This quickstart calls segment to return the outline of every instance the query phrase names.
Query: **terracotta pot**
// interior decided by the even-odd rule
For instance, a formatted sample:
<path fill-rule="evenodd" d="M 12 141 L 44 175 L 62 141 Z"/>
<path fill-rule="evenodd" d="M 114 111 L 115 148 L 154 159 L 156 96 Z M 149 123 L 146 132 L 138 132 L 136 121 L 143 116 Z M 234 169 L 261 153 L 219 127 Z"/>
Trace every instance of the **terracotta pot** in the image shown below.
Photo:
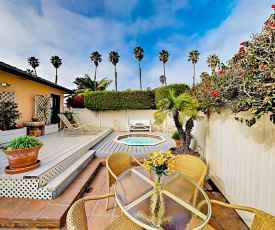
<path fill-rule="evenodd" d="M 7 156 L 9 164 L 9 168 L 11 169 L 15 169 L 27 167 L 37 163 L 38 157 L 38 153 L 43 144 L 42 145 L 36 146 L 32 148 L 21 149 L 15 150 L 6 150 L 2 149 L 2 150 Z"/>
<path fill-rule="evenodd" d="M 180 140 L 175 140 L 176 146 L 180 146 L 181 142 L 180 144 Z"/>

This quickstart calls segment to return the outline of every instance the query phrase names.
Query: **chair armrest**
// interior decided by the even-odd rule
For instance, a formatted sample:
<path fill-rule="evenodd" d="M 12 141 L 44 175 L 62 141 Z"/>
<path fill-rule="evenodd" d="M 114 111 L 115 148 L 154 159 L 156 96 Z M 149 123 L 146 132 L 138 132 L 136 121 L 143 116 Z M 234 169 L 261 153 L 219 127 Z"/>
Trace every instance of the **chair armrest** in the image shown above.
<path fill-rule="evenodd" d="M 131 155 L 131 158 L 137 163 L 141 166 L 143 165 L 135 158 L 135 157 Z"/>
<path fill-rule="evenodd" d="M 118 178 L 112 171 L 108 165 L 107 163 L 106 165 L 107 169 L 110 174 L 117 180 Z"/>
<path fill-rule="evenodd" d="M 233 204 L 226 203 L 219 201 L 211 199 L 210 200 L 211 203 L 216 204 L 229 208 L 241 210 L 250 212 L 254 213 L 257 212 L 257 209 L 250 207 L 246 206 L 242 206 Z"/>
<path fill-rule="evenodd" d="M 107 194 L 96 196 L 89 196 L 81 198 L 81 199 L 85 201 L 92 200 L 97 200 L 104 199 L 110 197 L 115 197 L 115 194 L 113 193 L 107 193 Z"/>

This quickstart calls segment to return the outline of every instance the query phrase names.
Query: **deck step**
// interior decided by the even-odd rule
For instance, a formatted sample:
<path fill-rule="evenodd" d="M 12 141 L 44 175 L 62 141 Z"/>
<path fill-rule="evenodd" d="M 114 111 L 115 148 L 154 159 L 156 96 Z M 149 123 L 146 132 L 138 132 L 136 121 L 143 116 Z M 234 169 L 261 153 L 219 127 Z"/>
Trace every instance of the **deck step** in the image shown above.
<path fill-rule="evenodd" d="M 90 162 L 95 156 L 95 152 L 94 150 L 90 150 L 85 154 L 77 160 L 66 169 L 62 172 L 46 185 L 43 187 L 46 189 L 51 192 L 52 192 L 52 199 L 54 199 L 60 195 L 65 189 L 82 171 Z"/>

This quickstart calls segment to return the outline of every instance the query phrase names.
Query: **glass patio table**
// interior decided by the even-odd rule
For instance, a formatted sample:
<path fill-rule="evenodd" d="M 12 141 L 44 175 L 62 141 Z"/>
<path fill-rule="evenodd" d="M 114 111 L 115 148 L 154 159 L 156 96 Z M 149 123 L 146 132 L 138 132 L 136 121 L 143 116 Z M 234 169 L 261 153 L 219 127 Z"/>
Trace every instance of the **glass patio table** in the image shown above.
<path fill-rule="evenodd" d="M 181 229 L 201 229 L 207 224 L 211 216 L 211 205 L 208 197 L 201 187 L 188 177 L 177 172 L 171 173 L 167 176 L 162 176 L 162 182 L 161 186 L 156 185 L 155 180 L 155 172 L 145 171 L 141 165 L 130 169 L 122 173 L 118 178 L 115 185 L 115 195 L 119 206 L 126 216 L 130 218 L 135 223 L 146 229 L 164 229 L 168 230 Z"/>

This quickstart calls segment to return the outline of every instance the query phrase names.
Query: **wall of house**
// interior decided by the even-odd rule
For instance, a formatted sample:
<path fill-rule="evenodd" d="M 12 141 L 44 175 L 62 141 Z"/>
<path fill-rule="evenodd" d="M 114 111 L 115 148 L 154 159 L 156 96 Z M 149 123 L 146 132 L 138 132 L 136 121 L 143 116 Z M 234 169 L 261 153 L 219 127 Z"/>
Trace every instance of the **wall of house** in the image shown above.
<path fill-rule="evenodd" d="M 16 77 L 13 75 L 0 71 L 0 82 L 6 82 L 12 85 L 9 87 L 4 87 L 0 85 L 0 90 L 3 90 L 14 91 L 16 95 L 15 100 L 18 104 L 18 109 L 22 114 L 22 118 L 18 120 L 17 121 L 18 124 L 22 126 L 24 121 L 31 121 L 31 118 L 34 114 L 34 96 L 37 95 L 42 95 L 46 97 L 50 97 L 51 93 L 58 95 L 61 97 L 61 102 L 60 111 L 63 111 L 63 91 L 56 89 L 28 80 L 23 79 Z"/>
<path fill-rule="evenodd" d="M 275 215 L 275 203 L 274 199 L 275 191 L 275 185 L 274 181 L 275 175 L 275 126 L 270 121 L 268 115 L 261 118 L 254 126 L 249 127 L 234 120 L 234 115 L 225 110 L 219 115 L 215 113 L 210 113 L 207 121 L 206 150 L 206 157 L 208 164 L 210 177 L 228 200 L 231 203 L 254 207 Z M 246 212 L 240 212 L 240 216 L 250 225 L 253 215 Z M 249 112 L 238 114 L 245 117 L 249 116 Z"/>

